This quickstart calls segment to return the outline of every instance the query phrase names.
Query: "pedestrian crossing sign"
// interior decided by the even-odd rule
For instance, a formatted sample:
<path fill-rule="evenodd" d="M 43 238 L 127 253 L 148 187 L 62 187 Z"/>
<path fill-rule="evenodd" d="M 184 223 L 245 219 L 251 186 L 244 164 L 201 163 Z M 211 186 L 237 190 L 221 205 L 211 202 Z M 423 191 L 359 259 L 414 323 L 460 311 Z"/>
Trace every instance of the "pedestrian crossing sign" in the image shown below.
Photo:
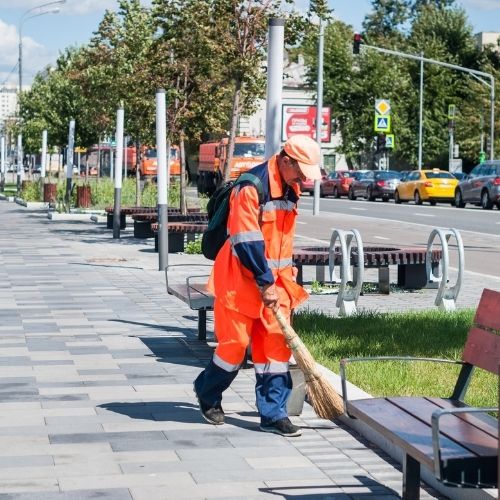
<path fill-rule="evenodd" d="M 386 137 L 385 147 L 389 149 L 394 149 L 395 145 L 395 143 L 394 134 L 387 134 Z"/>
<path fill-rule="evenodd" d="M 375 117 L 375 125 L 374 130 L 377 132 L 389 132 L 391 127 L 391 116 L 389 115 L 382 115 L 376 114 Z"/>

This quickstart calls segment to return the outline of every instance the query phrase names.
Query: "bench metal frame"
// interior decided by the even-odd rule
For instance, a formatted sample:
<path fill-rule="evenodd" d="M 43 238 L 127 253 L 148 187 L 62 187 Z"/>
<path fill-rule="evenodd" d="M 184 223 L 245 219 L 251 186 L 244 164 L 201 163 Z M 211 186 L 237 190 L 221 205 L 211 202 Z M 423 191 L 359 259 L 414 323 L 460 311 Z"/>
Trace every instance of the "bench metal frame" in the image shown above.
<path fill-rule="evenodd" d="M 405 356 L 376 356 L 372 357 L 343 358 L 340 362 L 340 371 L 344 412 L 349 418 L 356 419 L 348 410 L 348 397 L 346 371 L 347 364 L 356 362 L 377 361 L 399 361 L 434 362 L 459 365 L 462 367 L 460 371 L 450 400 L 463 403 L 467 389 L 471 380 L 474 369 L 474 365 L 461 360 Z M 456 414 L 498 412 L 498 408 L 486 408 L 464 407 L 465 408 L 443 409 L 434 411 L 431 416 L 432 442 L 433 449 L 434 471 L 435 476 L 439 481 L 448 486 L 453 486 L 473 488 L 478 488 L 490 486 L 483 484 L 469 484 L 464 482 L 460 483 L 453 483 L 444 479 L 443 470 L 443 462 L 441 458 L 439 421 L 443 416 Z M 420 487 L 420 462 L 404 450 L 403 469 L 403 499 L 418 499 Z"/>
<path fill-rule="evenodd" d="M 206 327 L 207 311 L 213 310 L 213 297 L 209 295 L 206 295 L 206 301 L 201 301 L 201 304 L 195 303 L 201 299 L 193 297 L 193 292 L 202 293 L 196 288 L 192 287 L 192 279 L 201 278 L 208 278 L 209 275 L 194 275 L 186 277 L 185 285 L 186 287 L 186 295 L 182 294 L 179 290 L 174 290 L 174 284 L 169 285 L 168 276 L 168 270 L 173 267 L 188 266 L 193 267 L 192 263 L 188 264 L 174 264 L 166 266 L 165 272 L 167 292 L 171 295 L 175 296 L 188 305 L 192 310 L 196 310 L 198 313 L 198 340 L 202 341 L 206 341 L 207 328 Z M 212 264 L 195 264 L 198 266 L 212 267 Z M 177 285 L 184 285 L 181 283 L 177 283 Z"/>

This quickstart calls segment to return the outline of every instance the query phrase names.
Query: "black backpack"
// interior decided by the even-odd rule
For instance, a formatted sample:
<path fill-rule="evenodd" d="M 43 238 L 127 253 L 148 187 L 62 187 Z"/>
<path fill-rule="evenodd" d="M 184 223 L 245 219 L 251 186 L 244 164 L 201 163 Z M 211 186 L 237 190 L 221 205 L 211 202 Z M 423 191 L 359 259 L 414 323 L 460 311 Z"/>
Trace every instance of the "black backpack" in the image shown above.
<path fill-rule="evenodd" d="M 243 184 L 249 184 L 254 186 L 257 190 L 259 198 L 259 204 L 262 204 L 264 195 L 263 188 L 260 178 L 250 173 L 244 173 L 238 177 L 237 181 L 231 181 L 218 188 L 211 197 L 207 205 L 208 222 L 208 226 L 202 237 L 201 247 L 203 255 L 210 260 L 214 260 L 228 237 L 227 230 L 227 223 L 229 212 L 229 202 L 232 189 L 236 186 Z"/>

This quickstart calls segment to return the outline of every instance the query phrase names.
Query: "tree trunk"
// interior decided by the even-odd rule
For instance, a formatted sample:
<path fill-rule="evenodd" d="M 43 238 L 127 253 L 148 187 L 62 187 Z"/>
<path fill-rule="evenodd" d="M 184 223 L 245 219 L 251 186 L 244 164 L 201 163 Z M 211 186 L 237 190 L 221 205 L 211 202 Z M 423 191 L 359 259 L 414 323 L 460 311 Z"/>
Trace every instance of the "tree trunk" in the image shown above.
<path fill-rule="evenodd" d="M 137 207 L 141 206 L 141 192 L 140 171 L 140 164 L 142 156 L 141 151 L 141 144 L 139 140 L 137 140 L 136 143 L 136 199 L 136 205 Z"/>
<path fill-rule="evenodd" d="M 184 134 L 181 130 L 180 137 L 179 149 L 180 155 L 180 208 L 183 215 L 187 214 L 186 177 L 186 168 L 185 147 Z"/>
<path fill-rule="evenodd" d="M 223 177 L 223 182 L 229 181 L 230 177 L 231 164 L 233 158 L 237 124 L 238 124 L 239 112 L 240 99 L 241 91 L 241 79 L 237 78 L 235 82 L 235 90 L 233 99 L 233 103 L 231 119 L 230 134 L 228 144 L 227 158 L 224 166 Z"/>

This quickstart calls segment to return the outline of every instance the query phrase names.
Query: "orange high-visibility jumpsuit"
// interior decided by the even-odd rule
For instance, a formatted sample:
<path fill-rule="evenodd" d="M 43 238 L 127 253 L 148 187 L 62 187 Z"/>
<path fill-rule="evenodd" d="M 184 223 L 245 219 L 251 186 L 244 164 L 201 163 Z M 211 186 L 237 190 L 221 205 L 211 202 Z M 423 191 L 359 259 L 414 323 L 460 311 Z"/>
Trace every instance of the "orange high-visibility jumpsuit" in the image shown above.
<path fill-rule="evenodd" d="M 206 404 L 213 406 L 220 405 L 223 391 L 227 388 L 235 377 L 244 359 L 246 349 L 251 341 L 252 357 L 256 373 L 256 400 L 263 425 L 287 417 L 286 405 L 291 389 L 291 378 L 287 367 L 291 352 L 270 309 L 264 306 L 258 286 L 275 283 L 278 291 L 282 311 L 288 318 L 291 309 L 296 307 L 308 297 L 306 291 L 295 282 L 292 258 L 299 190 L 284 186 L 278 169 L 277 158 L 273 158 L 249 171 L 261 179 L 264 193 L 264 203 L 260 205 L 256 188 L 251 185 L 243 185 L 233 190 L 230 200 L 230 211 L 228 221 L 228 238 L 216 258 L 208 286 L 215 295 L 214 315 L 215 319 L 215 332 L 218 342 L 213 358 L 207 367 L 194 382 L 198 397 Z"/>

